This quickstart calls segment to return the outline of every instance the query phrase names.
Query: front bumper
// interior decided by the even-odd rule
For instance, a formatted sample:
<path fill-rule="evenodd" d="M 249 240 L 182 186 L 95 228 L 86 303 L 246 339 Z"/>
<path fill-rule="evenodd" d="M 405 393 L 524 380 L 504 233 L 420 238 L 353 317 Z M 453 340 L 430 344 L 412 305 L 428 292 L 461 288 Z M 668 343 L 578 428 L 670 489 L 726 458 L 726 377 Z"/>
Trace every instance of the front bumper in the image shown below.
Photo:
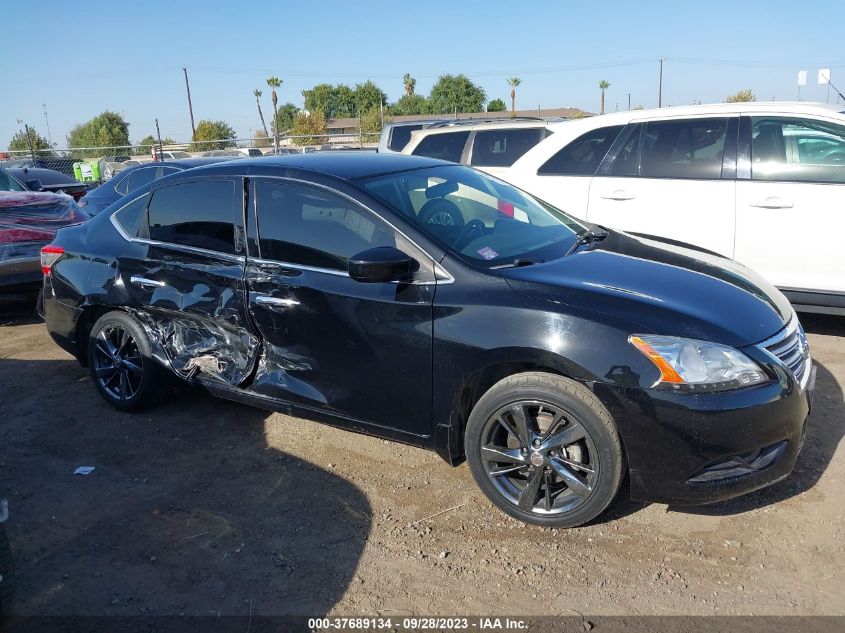
<path fill-rule="evenodd" d="M 595 390 L 617 422 L 629 463 L 631 499 L 681 505 L 706 504 L 739 496 L 777 482 L 791 473 L 802 445 L 814 389 L 815 371 L 814 366 L 804 389 L 789 375 L 781 371 L 778 379 L 764 385 L 728 392 L 697 394 L 673 393 L 657 389 L 642 389 L 597 383 Z"/>

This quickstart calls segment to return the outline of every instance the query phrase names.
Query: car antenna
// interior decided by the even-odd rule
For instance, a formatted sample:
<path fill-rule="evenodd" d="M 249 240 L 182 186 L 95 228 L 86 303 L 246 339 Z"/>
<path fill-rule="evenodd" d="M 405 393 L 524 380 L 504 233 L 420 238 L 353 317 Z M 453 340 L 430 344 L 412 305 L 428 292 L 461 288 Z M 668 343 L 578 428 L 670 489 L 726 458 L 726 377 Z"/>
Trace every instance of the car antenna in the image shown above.
<path fill-rule="evenodd" d="M 163 150 L 161 138 L 158 118 L 155 119 L 158 142 L 158 160 L 163 162 Z"/>

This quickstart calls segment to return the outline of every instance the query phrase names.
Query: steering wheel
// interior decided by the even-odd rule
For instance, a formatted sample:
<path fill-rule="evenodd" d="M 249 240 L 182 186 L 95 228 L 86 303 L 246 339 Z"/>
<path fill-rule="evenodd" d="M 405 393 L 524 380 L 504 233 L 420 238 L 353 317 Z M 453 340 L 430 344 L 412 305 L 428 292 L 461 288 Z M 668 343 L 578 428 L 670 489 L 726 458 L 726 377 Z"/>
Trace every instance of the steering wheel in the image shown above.
<path fill-rule="evenodd" d="M 434 198 L 426 202 L 420 210 L 418 218 L 421 223 L 435 224 L 447 226 L 459 227 L 463 227 L 465 222 L 459 208 L 453 202 L 440 198 Z"/>
<path fill-rule="evenodd" d="M 459 251 L 461 250 L 474 239 L 478 237 L 483 237 L 486 226 L 481 220 L 476 218 L 467 223 L 462 233 L 456 242 L 455 248 Z"/>

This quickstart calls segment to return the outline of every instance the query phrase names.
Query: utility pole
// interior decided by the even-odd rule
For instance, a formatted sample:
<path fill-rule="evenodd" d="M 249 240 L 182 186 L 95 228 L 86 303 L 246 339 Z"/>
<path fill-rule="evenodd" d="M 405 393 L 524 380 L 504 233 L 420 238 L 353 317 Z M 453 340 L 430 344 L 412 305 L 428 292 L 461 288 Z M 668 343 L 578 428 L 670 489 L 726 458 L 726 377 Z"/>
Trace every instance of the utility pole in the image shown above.
<path fill-rule="evenodd" d="M 156 124 L 156 128 L 158 141 L 158 160 L 163 162 L 163 148 L 160 133 L 159 122 L 157 118 L 155 120 Z"/>
<path fill-rule="evenodd" d="M 628 112 L 629 111 L 631 110 L 631 93 L 627 93 Z"/>
<path fill-rule="evenodd" d="M 658 107 L 662 107 L 662 100 L 663 78 L 663 65 L 665 58 L 660 57 L 659 62 L 659 90 L 658 103 Z"/>
<path fill-rule="evenodd" d="M 186 67 L 183 67 L 183 72 L 184 72 L 186 88 L 192 131 L 192 141 L 196 141 L 196 131 L 194 122 L 194 118 L 192 109 L 192 105 L 191 96 L 187 71 Z"/>
<path fill-rule="evenodd" d="M 48 139 L 52 148 L 53 144 L 50 129 L 47 111 L 46 104 L 42 104 L 43 108 L 43 111 L 47 128 L 48 134 Z"/>

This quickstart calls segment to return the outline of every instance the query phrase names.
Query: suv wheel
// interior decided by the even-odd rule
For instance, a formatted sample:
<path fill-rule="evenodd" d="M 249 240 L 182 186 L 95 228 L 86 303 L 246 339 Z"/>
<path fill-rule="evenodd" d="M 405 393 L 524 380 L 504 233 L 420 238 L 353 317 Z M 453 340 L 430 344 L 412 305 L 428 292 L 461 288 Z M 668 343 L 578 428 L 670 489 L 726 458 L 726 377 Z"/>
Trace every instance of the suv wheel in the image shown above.
<path fill-rule="evenodd" d="M 102 316 L 95 324 L 91 332 L 88 345 L 88 359 L 91 376 L 102 397 L 114 407 L 124 411 L 137 411 L 149 406 L 158 401 L 161 391 L 159 377 L 160 371 L 152 356 L 149 340 L 140 323 L 134 318 L 126 313 L 115 311 Z"/>
<path fill-rule="evenodd" d="M 586 523 L 603 512 L 617 494 L 623 475 L 623 451 L 615 424 L 606 409 L 590 390 L 578 383 L 560 376 L 538 372 L 526 372 L 503 379 L 482 396 L 471 413 L 465 433 L 466 454 L 474 479 L 488 498 L 504 512 L 523 521 L 548 527 L 573 527 Z"/>

